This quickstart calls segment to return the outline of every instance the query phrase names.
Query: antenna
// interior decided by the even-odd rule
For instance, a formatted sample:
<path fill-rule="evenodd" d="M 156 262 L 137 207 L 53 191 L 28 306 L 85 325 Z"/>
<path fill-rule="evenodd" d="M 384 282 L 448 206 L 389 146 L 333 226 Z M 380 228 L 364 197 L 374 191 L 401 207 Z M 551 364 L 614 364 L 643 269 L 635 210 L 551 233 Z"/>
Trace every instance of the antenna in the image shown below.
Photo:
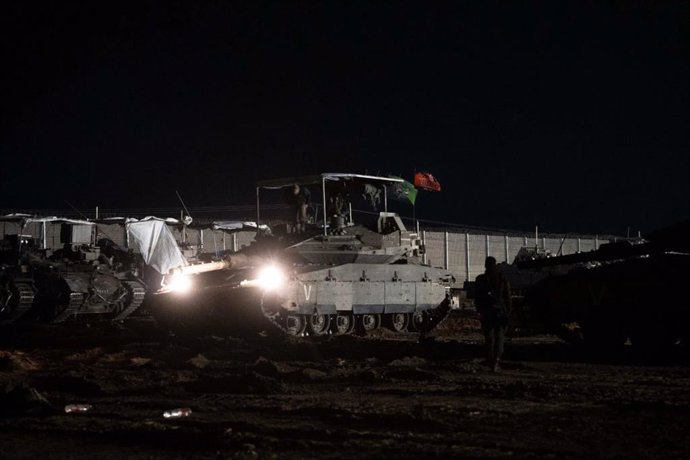
<path fill-rule="evenodd" d="M 63 201 L 81 216 L 86 220 L 88 220 L 88 217 L 86 216 L 74 206 L 68 201 L 66 200 Z"/>
<path fill-rule="evenodd" d="M 557 256 L 559 256 L 563 255 L 562 251 L 563 249 L 564 243 L 568 235 L 568 233 L 565 233 L 561 239 L 559 247 L 557 254 Z"/>
<path fill-rule="evenodd" d="M 191 215 L 184 202 L 182 199 L 182 198 L 178 191 L 175 191 L 176 194 L 183 208 L 187 215 L 191 217 Z"/>

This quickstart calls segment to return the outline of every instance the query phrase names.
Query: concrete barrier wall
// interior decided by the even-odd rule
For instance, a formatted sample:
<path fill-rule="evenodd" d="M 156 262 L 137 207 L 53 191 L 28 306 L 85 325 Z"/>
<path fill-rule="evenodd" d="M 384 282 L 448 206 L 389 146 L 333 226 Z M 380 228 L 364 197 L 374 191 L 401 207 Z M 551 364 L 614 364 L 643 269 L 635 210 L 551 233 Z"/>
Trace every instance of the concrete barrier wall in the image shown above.
<path fill-rule="evenodd" d="M 499 263 L 506 262 L 511 264 L 522 247 L 535 248 L 550 251 L 552 255 L 560 254 L 564 255 L 595 250 L 600 244 L 608 242 L 594 235 L 589 235 L 574 237 L 540 236 L 535 243 L 534 235 L 503 235 L 492 233 L 473 232 L 433 231 L 426 230 L 422 232 L 426 252 L 425 257 L 427 263 L 435 267 L 445 268 L 451 271 L 458 281 L 473 280 L 480 274 L 484 272 L 484 261 L 487 256 L 494 256 Z"/>

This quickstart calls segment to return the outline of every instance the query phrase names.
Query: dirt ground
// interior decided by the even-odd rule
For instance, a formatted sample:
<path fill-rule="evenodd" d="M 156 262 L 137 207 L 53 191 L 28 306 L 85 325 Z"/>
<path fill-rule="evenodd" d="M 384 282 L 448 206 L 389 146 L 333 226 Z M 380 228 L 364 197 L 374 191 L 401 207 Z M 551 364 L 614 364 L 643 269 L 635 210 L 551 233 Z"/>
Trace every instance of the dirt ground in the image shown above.
<path fill-rule="evenodd" d="M 509 341 L 502 372 L 494 374 L 482 362 L 481 336 L 471 322 L 451 318 L 432 340 L 419 344 L 415 335 L 400 337 L 384 332 L 366 338 L 353 336 L 301 339 L 257 337 L 250 340 L 225 337 L 172 335 L 144 317 L 121 325 L 14 326 L 0 329 L 0 458 L 143 458 L 424 458 L 435 457 L 506 458 L 690 458 L 690 360 L 685 349 L 677 348 L 655 356 L 640 354 L 628 347 L 610 355 L 579 351 L 551 336 L 518 336 Z M 64 413 L 65 404 L 88 403 L 93 407 L 85 413 Z M 190 407 L 191 416 L 164 419 L 163 411 Z"/>

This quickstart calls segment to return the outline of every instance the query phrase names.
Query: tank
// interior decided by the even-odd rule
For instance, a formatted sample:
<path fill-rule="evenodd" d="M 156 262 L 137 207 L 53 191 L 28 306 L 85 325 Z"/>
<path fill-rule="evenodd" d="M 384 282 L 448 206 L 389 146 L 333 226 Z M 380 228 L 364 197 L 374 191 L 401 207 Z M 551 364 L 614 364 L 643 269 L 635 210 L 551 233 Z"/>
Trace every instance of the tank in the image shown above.
<path fill-rule="evenodd" d="M 10 323 L 18 319 L 31 309 L 36 295 L 36 288 L 35 281 L 28 265 L 21 260 L 19 251 L 20 247 L 30 247 L 35 243 L 30 236 L 18 234 L 5 235 L 0 242 L 0 324 Z"/>
<path fill-rule="evenodd" d="M 690 277 L 690 222 L 684 222 L 664 230 L 652 233 L 640 241 L 623 241 L 606 244 L 592 252 L 524 261 L 519 265 L 522 270 L 549 269 L 553 274 L 532 285 L 527 292 L 525 301 L 541 319 L 548 330 L 568 341 L 588 345 L 597 349 L 613 348 L 628 342 L 637 348 L 659 348 L 683 342 L 687 344 L 690 337 L 690 303 L 683 291 L 684 284 Z"/>
<path fill-rule="evenodd" d="M 257 237 L 253 244 L 241 251 L 210 263 L 188 265 L 166 275 L 161 288 L 152 301 L 152 313 L 162 322 L 174 327 L 188 326 L 202 322 L 230 335 L 242 335 L 273 331 L 295 336 L 320 336 L 330 334 L 366 333 L 384 326 L 397 333 L 430 331 L 446 317 L 450 308 L 450 290 L 454 279 L 449 271 L 422 264 L 420 240 L 416 232 L 409 231 L 396 213 L 388 212 L 388 189 L 402 183 L 402 179 L 353 174 L 324 173 L 320 175 L 258 182 L 257 188 Z M 273 221 L 268 225 L 261 225 L 261 191 L 274 190 L 288 198 L 295 185 L 311 189 L 311 195 L 321 197 L 321 203 L 309 203 L 311 211 L 305 225 L 295 225 L 291 222 Z M 384 208 L 368 222 L 354 222 L 351 203 L 363 194 Z M 284 210 L 290 215 L 297 210 L 287 203 Z"/>
<path fill-rule="evenodd" d="M 146 292 L 145 285 L 138 276 L 139 266 L 134 255 L 105 239 L 95 242 L 94 224 L 88 221 L 54 218 L 39 218 L 22 216 L 20 220 L 7 218 L 5 222 L 15 223 L 4 236 L 0 277 L 0 298 L 2 302 L 0 313 L 0 322 L 10 323 L 20 319 L 56 323 L 86 315 L 97 315 L 98 319 L 123 320 L 139 308 L 143 302 Z"/>

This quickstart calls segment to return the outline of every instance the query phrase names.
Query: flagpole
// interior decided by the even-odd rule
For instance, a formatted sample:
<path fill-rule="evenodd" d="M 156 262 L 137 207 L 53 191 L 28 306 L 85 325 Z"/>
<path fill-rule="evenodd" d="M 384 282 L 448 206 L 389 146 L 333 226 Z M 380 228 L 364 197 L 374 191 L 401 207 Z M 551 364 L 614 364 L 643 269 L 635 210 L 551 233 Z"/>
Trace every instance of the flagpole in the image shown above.
<path fill-rule="evenodd" d="M 413 202 L 413 220 L 415 228 L 419 227 L 417 221 L 416 216 L 416 203 L 417 195 L 419 194 L 415 194 L 415 199 Z M 416 166 L 414 166 L 413 169 L 413 188 L 414 186 L 414 178 L 416 174 Z"/>
<path fill-rule="evenodd" d="M 415 200 L 413 203 L 413 219 L 415 227 L 416 229 L 418 226 L 418 225 L 416 217 L 416 201 L 417 195 L 415 195 Z M 416 164 L 413 168 L 413 187 L 414 185 L 414 178 L 416 174 Z"/>

